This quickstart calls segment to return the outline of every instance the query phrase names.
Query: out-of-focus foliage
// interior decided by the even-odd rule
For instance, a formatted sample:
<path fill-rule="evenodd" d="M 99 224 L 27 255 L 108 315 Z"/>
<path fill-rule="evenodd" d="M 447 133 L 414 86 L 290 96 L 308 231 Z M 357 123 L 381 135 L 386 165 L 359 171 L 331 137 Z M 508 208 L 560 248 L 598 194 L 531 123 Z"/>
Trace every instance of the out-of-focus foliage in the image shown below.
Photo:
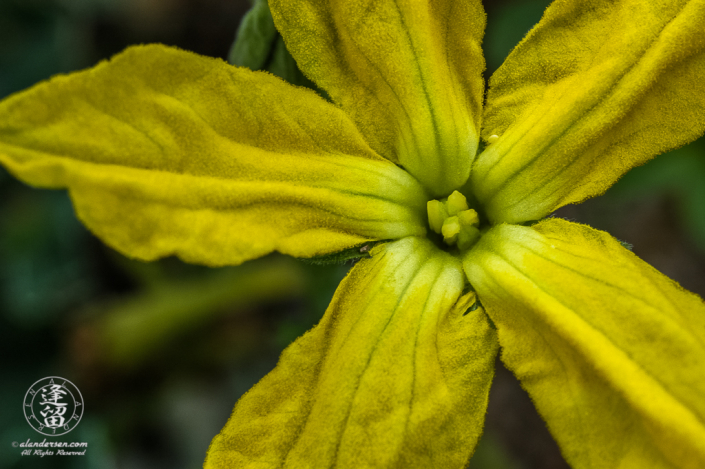
<path fill-rule="evenodd" d="M 676 217 L 683 227 L 690 241 L 695 244 L 701 253 L 705 253 L 705 139 L 702 138 L 686 146 L 671 152 L 627 173 L 619 183 L 607 193 L 608 198 L 618 203 L 622 201 L 627 202 L 647 197 L 666 196 L 673 200 L 676 211 Z"/>
<path fill-rule="evenodd" d="M 143 265 L 164 269 L 163 263 L 142 264 L 135 262 L 131 271 L 146 281 L 141 291 L 97 310 L 95 320 L 99 358 L 106 361 L 108 365 L 121 369 L 131 369 L 142 366 L 159 358 L 168 359 L 162 352 L 172 343 L 187 332 L 213 321 L 218 314 L 232 315 L 245 311 L 248 305 L 271 301 L 301 300 L 306 284 L 306 273 L 301 265 L 288 258 L 279 256 L 258 262 L 230 268 L 214 269 L 190 278 L 170 278 L 153 269 L 144 269 Z M 258 345 L 243 338 L 232 348 L 242 348 L 244 353 Z"/>
<path fill-rule="evenodd" d="M 61 2 L 50 0 L 1 0 L 0 5 L 0 71 L 0 97 L 32 85 L 54 73 L 71 71 L 88 65 L 91 51 L 88 39 L 90 19 L 97 9 L 108 7 L 111 0 L 86 0 Z"/>

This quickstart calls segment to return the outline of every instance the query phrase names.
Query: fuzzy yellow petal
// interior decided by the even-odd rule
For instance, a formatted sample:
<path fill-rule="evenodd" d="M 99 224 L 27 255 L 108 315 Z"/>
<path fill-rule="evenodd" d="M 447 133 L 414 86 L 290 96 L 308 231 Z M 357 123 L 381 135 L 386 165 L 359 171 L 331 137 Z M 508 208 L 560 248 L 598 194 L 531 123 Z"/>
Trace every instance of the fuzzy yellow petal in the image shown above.
<path fill-rule="evenodd" d="M 498 329 L 503 362 L 514 372 L 530 395 L 573 468 L 666 468 L 695 469 L 705 467 L 705 305 L 699 297 L 685 290 L 641 260 L 606 233 L 563 220 L 550 219 L 531 227 L 500 225 L 487 232 L 464 260 L 464 267 L 488 314 Z"/>
<path fill-rule="evenodd" d="M 354 120 L 372 147 L 380 154 L 401 165 L 422 182 L 434 197 L 446 196 L 467 180 L 478 143 L 482 100 L 484 91 L 482 76 L 484 61 L 480 45 L 485 25 L 485 15 L 480 1 L 342 0 L 328 1 L 312 0 L 270 0 L 270 7 L 277 27 L 302 71 L 328 93 Z"/>
<path fill-rule="evenodd" d="M 56 77 L 0 103 L 0 163 L 25 182 L 41 187 L 68 188 L 79 218 L 105 242 L 130 256 L 146 259 L 175 254 L 188 261 L 213 265 L 234 264 L 275 251 L 305 257 L 344 249 L 370 239 L 387 239 L 425 233 L 426 195 L 417 181 L 395 165 L 374 154 L 345 114 L 309 90 L 292 86 L 271 75 L 232 66 L 218 60 L 159 45 L 132 48 L 90 70 Z"/>
<path fill-rule="evenodd" d="M 491 79 L 483 126 L 484 139 L 494 134 L 500 136 L 477 160 L 472 177 L 475 193 L 492 221 L 513 223 L 542 218 L 561 206 L 601 194 L 628 170 L 659 154 L 696 139 L 705 132 L 705 0 L 648 1 L 638 0 L 559 0 L 548 8 L 542 20 L 517 47 Z"/>
<path fill-rule="evenodd" d="M 464 279 L 460 261 L 437 249 L 430 241 L 420 238 L 408 238 L 373 248 L 372 258 L 361 261 L 343 281 L 321 323 L 285 349 L 276 368 L 238 401 L 230 420 L 211 444 L 204 468 L 404 468 L 464 468 L 481 432 L 497 348 L 496 335 L 481 308 L 462 316 L 472 304 L 473 293 L 463 295 Z"/>

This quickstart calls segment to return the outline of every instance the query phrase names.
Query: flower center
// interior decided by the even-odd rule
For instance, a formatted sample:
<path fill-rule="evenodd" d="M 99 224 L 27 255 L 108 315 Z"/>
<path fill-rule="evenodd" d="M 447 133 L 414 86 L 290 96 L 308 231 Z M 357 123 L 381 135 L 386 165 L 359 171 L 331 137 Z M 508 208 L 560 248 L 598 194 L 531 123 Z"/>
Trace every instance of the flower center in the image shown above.
<path fill-rule="evenodd" d="M 466 197 L 458 191 L 454 191 L 451 195 L 444 199 L 438 200 L 431 200 L 427 202 L 427 208 L 429 224 L 432 230 L 436 233 L 443 236 L 443 242 L 449 246 L 456 246 L 461 251 L 465 251 L 474 245 L 481 235 L 478 228 L 480 221 L 476 210 L 469 208 Z"/>

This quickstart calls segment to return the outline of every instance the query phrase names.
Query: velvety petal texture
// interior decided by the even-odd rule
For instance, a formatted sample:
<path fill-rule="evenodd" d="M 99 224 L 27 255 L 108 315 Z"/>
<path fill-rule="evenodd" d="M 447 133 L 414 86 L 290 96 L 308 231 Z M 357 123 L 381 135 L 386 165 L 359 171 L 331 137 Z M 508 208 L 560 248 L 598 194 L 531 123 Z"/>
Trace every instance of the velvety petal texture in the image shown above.
<path fill-rule="evenodd" d="M 484 90 L 481 74 L 484 68 L 481 44 L 485 23 L 484 10 L 479 0 L 458 1 L 454 0 L 423 1 L 401 0 L 270 0 L 270 7 L 277 27 L 302 71 L 329 94 L 333 101 L 344 109 L 356 123 L 372 147 L 380 154 L 401 165 L 423 183 L 433 196 L 447 196 L 467 180 L 478 143 L 482 102 Z"/>
<path fill-rule="evenodd" d="M 441 251 L 425 238 L 408 238 L 374 247 L 371 259 L 360 261 L 344 279 L 321 323 L 284 350 L 277 367 L 239 401 L 225 429 L 212 441 L 205 468 L 422 468 L 464 468 L 481 432 L 497 348 L 496 334 L 480 308 L 463 316 L 474 301 L 474 292 L 463 295 L 464 279 L 460 261 Z"/>
<path fill-rule="evenodd" d="M 131 256 L 146 259 L 175 254 L 188 261 L 212 265 L 235 264 L 276 250 L 296 256 L 305 257 L 336 251 L 373 239 L 388 239 L 425 233 L 425 192 L 417 181 L 395 165 L 373 153 L 346 114 L 310 91 L 292 86 L 269 74 L 230 66 L 225 62 L 162 46 L 133 47 L 91 70 L 57 77 L 0 103 L 0 162 L 19 178 L 38 187 L 68 187 L 79 218 L 106 243 Z"/>
<path fill-rule="evenodd" d="M 474 191 L 492 221 L 513 223 L 541 219 L 559 207 L 602 193 L 629 169 L 661 153 L 694 140 L 705 131 L 705 15 L 705 0 L 588 0 L 558 0 L 548 8 L 542 20 L 515 49 L 492 78 L 484 119 L 483 138 L 498 134 L 499 139 L 478 157 L 472 176 Z"/>
<path fill-rule="evenodd" d="M 699 297 L 686 291 L 634 255 L 608 234 L 585 226 L 557 219 L 549 219 L 531 227 L 500 225 L 489 231 L 464 260 L 464 267 L 483 304 L 498 330 L 503 362 L 514 372 L 530 395 L 573 468 L 666 468 L 693 469 L 705 467 L 705 305 Z"/>

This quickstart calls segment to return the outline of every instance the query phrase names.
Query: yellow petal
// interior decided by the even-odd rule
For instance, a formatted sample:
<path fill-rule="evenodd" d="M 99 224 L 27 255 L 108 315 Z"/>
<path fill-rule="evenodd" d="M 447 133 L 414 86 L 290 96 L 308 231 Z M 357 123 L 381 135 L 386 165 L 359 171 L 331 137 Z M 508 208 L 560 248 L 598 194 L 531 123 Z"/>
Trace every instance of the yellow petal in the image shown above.
<path fill-rule="evenodd" d="M 205 468 L 365 468 L 464 468 L 482 429 L 497 348 L 496 336 L 481 308 L 462 316 L 472 304 L 473 294 L 462 295 L 464 279 L 460 262 L 422 238 L 407 238 L 390 244 L 379 245 L 372 250 L 372 258 L 361 261 L 343 281 L 321 323 L 284 350 L 277 367 L 238 402 L 228 423 L 210 445 Z"/>
<path fill-rule="evenodd" d="M 450 0 L 431 1 L 391 0 L 342 0 L 331 2 L 316 0 L 269 0 L 276 26 L 302 71 L 328 93 L 354 120 L 372 147 L 380 154 L 401 165 L 422 182 L 434 197 L 446 196 L 467 180 L 478 143 L 481 108 L 484 90 L 481 75 L 484 65 L 480 44 L 484 31 L 485 13 L 479 0 L 460 1 Z"/>
<path fill-rule="evenodd" d="M 601 194 L 628 170 L 661 153 L 694 140 L 705 132 L 705 35 L 705 0 L 656 2 L 639 0 L 566 0 L 556 2 L 548 9 L 538 26 L 529 33 L 490 80 L 490 90 L 484 120 L 483 137 L 496 134 L 500 137 L 478 158 L 472 176 L 475 194 L 484 205 L 490 220 L 511 223 L 540 219 L 561 206 Z"/>
<path fill-rule="evenodd" d="M 575 468 L 705 468 L 705 305 L 700 298 L 685 290 L 641 260 L 606 233 L 562 220 L 549 219 L 532 227 L 501 225 L 486 233 L 464 261 L 464 267 L 486 310 L 498 329 L 503 361 L 515 374 L 529 393 L 571 466 Z"/>
<path fill-rule="evenodd" d="M 0 103 L 0 161 L 17 177 L 33 185 L 69 189 L 79 218 L 106 243 L 131 256 L 146 259 L 175 254 L 188 261 L 213 265 L 234 264 L 274 251 L 305 257 L 337 251 L 371 239 L 387 239 L 425 233 L 425 194 L 419 183 L 401 169 L 373 153 L 346 115 L 307 89 L 296 88 L 267 73 L 259 73 L 165 46 L 154 45 L 132 48 L 93 69 L 53 79 Z"/>

